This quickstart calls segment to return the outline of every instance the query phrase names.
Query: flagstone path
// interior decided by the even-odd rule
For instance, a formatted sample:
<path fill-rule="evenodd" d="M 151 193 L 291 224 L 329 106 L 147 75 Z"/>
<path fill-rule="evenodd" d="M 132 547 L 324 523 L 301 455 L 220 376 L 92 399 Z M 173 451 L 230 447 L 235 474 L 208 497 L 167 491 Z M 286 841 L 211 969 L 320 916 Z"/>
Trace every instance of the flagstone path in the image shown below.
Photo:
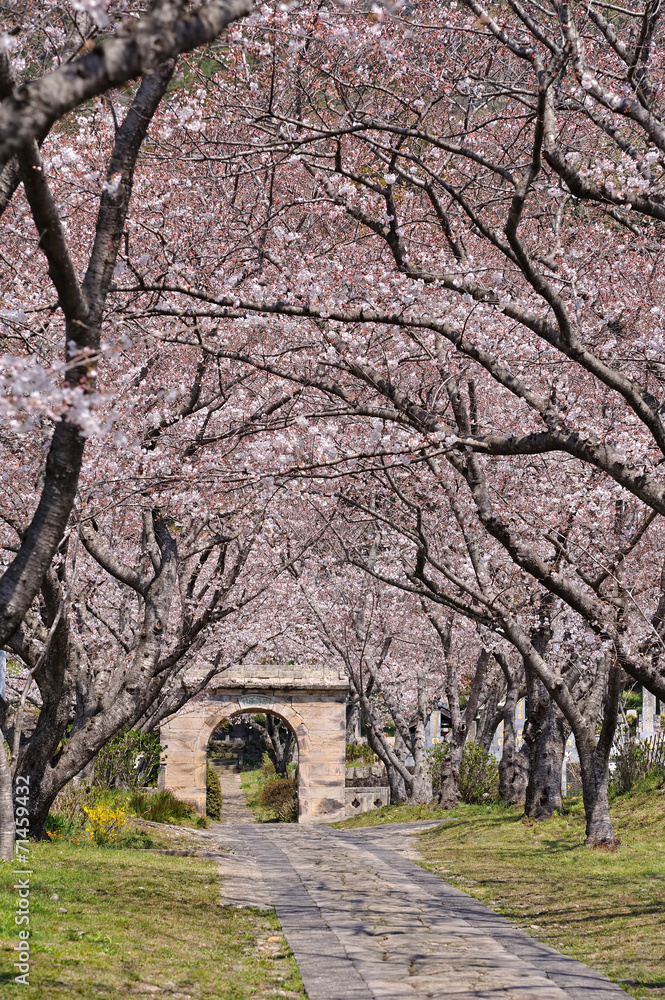
<path fill-rule="evenodd" d="M 338 831 L 326 826 L 229 823 L 212 828 L 206 836 L 222 850 L 221 876 L 224 902 L 233 905 L 275 906 L 284 933 L 300 967 L 309 1000 L 444 1000 L 625 1000 L 626 994 L 602 975 L 540 943 L 479 902 L 409 860 L 417 855 L 413 834 L 433 824 L 419 823 Z"/>
<path fill-rule="evenodd" d="M 241 786 L 240 774 L 231 766 L 212 764 L 213 768 L 219 776 L 222 795 L 222 807 L 221 822 L 225 824 L 232 823 L 254 823 L 254 816 L 247 805 L 246 798 Z"/>

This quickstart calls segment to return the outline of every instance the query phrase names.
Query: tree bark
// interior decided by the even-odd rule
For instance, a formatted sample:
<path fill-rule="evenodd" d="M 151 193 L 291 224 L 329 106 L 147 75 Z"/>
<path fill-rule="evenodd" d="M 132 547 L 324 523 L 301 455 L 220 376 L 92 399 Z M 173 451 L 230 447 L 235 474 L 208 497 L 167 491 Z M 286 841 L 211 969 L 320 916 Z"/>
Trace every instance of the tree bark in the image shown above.
<path fill-rule="evenodd" d="M 432 776 L 425 757 L 426 743 L 424 722 L 420 711 L 412 735 L 412 754 L 414 761 L 414 773 L 408 801 L 418 804 L 426 804 L 432 801 Z"/>
<path fill-rule="evenodd" d="M 522 669 L 516 670 L 511 667 L 505 654 L 499 652 L 494 654 L 503 672 L 507 682 L 507 689 L 503 712 L 503 751 L 499 766 L 499 792 L 501 800 L 511 805 L 524 807 L 529 774 L 529 753 L 525 742 L 518 750 L 515 716 L 518 703 L 522 694 L 521 682 L 523 675 Z"/>
<path fill-rule="evenodd" d="M 501 691 L 499 683 L 492 683 L 481 709 L 482 713 L 477 732 L 476 741 L 485 751 L 489 752 L 496 731 L 503 718 L 503 711 L 498 707 Z"/>
<path fill-rule="evenodd" d="M 59 790 L 86 766 L 119 729 L 133 725 L 144 713 L 154 695 L 151 685 L 159 659 L 173 594 L 177 583 L 177 548 L 158 512 L 144 512 L 144 523 L 154 523 L 154 541 L 158 546 L 161 563 L 152 580 L 137 575 L 143 604 L 143 618 L 140 635 L 131 657 L 110 681 L 96 712 L 69 740 L 60 753 L 55 753 L 68 721 L 73 689 L 70 655 L 65 613 L 61 617 L 45 666 L 55 662 L 50 674 L 59 680 L 60 690 L 51 685 L 44 688 L 44 701 L 34 735 L 21 748 L 15 772 L 30 777 L 30 808 L 31 834 L 39 838 L 45 836 L 45 825 L 49 810 Z M 81 531 L 81 536 L 92 555 L 109 571 L 109 560 L 113 562 L 114 557 L 89 526 Z"/>
<path fill-rule="evenodd" d="M 352 743 L 356 742 L 358 734 L 360 730 L 360 719 L 361 717 L 360 708 L 357 697 L 351 700 L 347 707 L 346 738 L 347 743 Z"/>
<path fill-rule="evenodd" d="M 5 739 L 2 730 L 0 730 L 0 859 L 10 862 L 14 860 L 14 846 L 15 830 L 11 770 L 4 747 Z"/>
<path fill-rule="evenodd" d="M 503 752 L 499 765 L 499 792 L 501 800 L 511 805 L 525 807 L 526 795 L 529 778 L 529 752 L 525 743 L 518 750 L 517 745 L 514 717 L 515 707 L 504 714 L 504 729 Z"/>
<path fill-rule="evenodd" d="M 404 777 L 388 760 L 386 766 L 391 792 L 391 804 L 396 805 L 405 803 L 408 799 L 406 784 Z M 407 749 L 399 734 L 396 730 L 394 754 L 397 759 L 404 763 L 408 754 Z M 368 732 L 368 742 L 370 741 L 369 730 Z"/>
<path fill-rule="evenodd" d="M 456 741 L 450 743 L 450 750 L 447 757 L 443 760 L 439 774 L 439 780 L 437 790 L 437 803 L 441 808 L 448 809 L 454 808 L 460 802 L 460 796 L 458 784 L 460 765 L 464 746 Z"/>
<path fill-rule="evenodd" d="M 456 659 L 451 654 L 452 632 L 453 617 L 450 617 L 444 628 L 434 615 L 427 614 L 441 640 L 446 667 L 446 694 L 451 720 L 451 731 L 449 739 L 450 750 L 448 756 L 442 763 L 437 792 L 437 802 L 443 808 L 453 808 L 461 800 L 458 785 L 460 767 L 465 744 L 479 703 L 490 657 L 489 651 L 483 648 L 478 656 L 470 693 L 464 712 L 459 707 L 459 682 Z"/>
<path fill-rule="evenodd" d="M 529 818 L 540 821 L 551 818 L 562 806 L 561 791 L 562 773 L 565 744 L 564 721 L 541 682 L 527 672 L 527 719 L 523 736 L 529 753 L 529 776 L 525 797 L 525 813 Z"/>
<path fill-rule="evenodd" d="M 0 579 L 0 644 L 5 644 L 17 629 L 29 608 L 63 538 L 76 494 L 85 443 L 85 439 L 75 425 L 62 419 L 55 427 L 46 463 L 44 484 L 38 505 L 16 555 Z"/>
<path fill-rule="evenodd" d="M 605 696 L 603 702 L 603 722 L 597 744 L 593 735 L 587 733 L 586 738 L 576 734 L 583 788 L 583 798 L 586 820 L 586 845 L 592 847 L 602 847 L 614 850 L 620 841 L 613 830 L 609 808 L 608 788 L 609 776 L 609 763 L 616 727 L 619 702 L 623 686 L 621 666 L 615 660 L 609 666 Z"/>
<path fill-rule="evenodd" d="M 265 726 L 253 719 L 249 723 L 262 734 L 266 750 L 277 775 L 284 778 L 288 777 L 288 769 L 294 737 L 292 730 L 279 719 L 270 713 L 267 713 Z"/>
<path fill-rule="evenodd" d="M 2 102 L 0 109 L 0 169 L 25 144 L 48 128 L 69 111 L 90 99 L 154 69 L 157 63 L 194 49 L 213 40 L 233 21 L 250 13 L 252 8 L 251 0 L 215 0 L 183 14 L 182 4 L 173 0 L 165 0 L 156 12 L 147 14 L 97 45 L 90 51 L 40 78 L 18 88 Z"/>

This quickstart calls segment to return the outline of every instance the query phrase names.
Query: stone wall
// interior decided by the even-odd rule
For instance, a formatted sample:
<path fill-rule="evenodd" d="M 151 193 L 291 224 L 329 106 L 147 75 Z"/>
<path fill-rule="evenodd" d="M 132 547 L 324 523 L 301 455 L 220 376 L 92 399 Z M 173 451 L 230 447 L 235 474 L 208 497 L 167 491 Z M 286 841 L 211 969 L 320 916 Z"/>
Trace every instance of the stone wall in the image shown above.
<path fill-rule="evenodd" d="M 348 817 L 367 812 L 390 804 L 390 788 L 383 786 L 376 787 L 347 787 L 345 792 L 346 804 L 346 816 Z"/>

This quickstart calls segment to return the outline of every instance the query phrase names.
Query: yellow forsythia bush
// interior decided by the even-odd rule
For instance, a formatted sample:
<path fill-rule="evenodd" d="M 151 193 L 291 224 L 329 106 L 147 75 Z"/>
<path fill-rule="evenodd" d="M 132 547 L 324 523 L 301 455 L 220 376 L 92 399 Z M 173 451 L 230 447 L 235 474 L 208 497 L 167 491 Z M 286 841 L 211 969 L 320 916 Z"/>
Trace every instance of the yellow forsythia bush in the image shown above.
<path fill-rule="evenodd" d="M 127 813 L 122 807 L 115 807 L 101 802 L 91 807 L 83 807 L 88 819 L 85 828 L 86 833 L 98 846 L 103 846 L 118 840 L 124 827 Z"/>

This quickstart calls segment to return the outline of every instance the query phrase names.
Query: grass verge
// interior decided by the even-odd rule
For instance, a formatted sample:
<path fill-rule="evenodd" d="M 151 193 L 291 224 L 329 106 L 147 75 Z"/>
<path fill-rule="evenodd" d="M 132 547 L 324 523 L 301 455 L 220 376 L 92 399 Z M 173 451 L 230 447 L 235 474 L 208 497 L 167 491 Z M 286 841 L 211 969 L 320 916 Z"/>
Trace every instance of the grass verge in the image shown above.
<path fill-rule="evenodd" d="M 257 822 L 277 822 L 277 816 L 273 810 L 262 807 L 259 803 L 259 797 L 265 781 L 262 767 L 240 771 L 241 786 L 246 798 L 247 805 L 252 812 Z"/>
<path fill-rule="evenodd" d="M 627 992 L 638 998 L 665 998 L 665 793 L 653 791 L 618 798 L 612 805 L 613 823 L 622 843 L 617 852 L 593 851 L 584 846 L 584 815 L 580 798 L 567 799 L 564 813 L 540 824 L 523 822 L 520 812 L 500 805 L 462 806 L 445 813 L 428 807 L 390 807 L 337 824 L 344 828 L 445 817 L 446 823 L 419 836 L 419 844 L 426 866 L 547 944 L 592 966 L 623 986 Z"/>
<path fill-rule="evenodd" d="M 31 964 L 29 987 L 14 983 L 14 947 L 17 942 L 13 866 L 0 865 L 0 946 L 4 960 L 0 972 L 0 998 L 52 998 L 56 1000 L 99 1000 L 160 995 L 197 1000 L 262 1000 L 273 996 L 304 997 L 299 971 L 285 941 L 274 913 L 232 908 L 220 904 L 220 885 L 215 862 L 201 857 L 182 857 L 150 852 L 40 843 L 31 846 Z"/>
<path fill-rule="evenodd" d="M 413 822 L 421 820 L 432 820 L 448 818 L 452 815 L 451 810 L 446 810 L 430 805 L 398 805 L 396 806 L 386 806 L 353 816 L 348 819 L 331 824 L 336 829 L 346 829 L 391 824 L 403 822 Z"/>

